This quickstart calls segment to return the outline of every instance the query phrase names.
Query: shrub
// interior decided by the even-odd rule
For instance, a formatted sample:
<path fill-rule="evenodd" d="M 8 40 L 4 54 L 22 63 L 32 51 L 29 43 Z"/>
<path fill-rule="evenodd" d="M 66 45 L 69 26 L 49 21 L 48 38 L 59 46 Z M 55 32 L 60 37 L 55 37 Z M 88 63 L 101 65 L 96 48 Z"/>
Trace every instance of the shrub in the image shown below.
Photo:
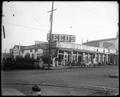
<path fill-rule="evenodd" d="M 20 57 L 16 57 L 16 60 L 12 58 L 8 58 L 5 60 L 3 60 L 3 64 L 2 69 L 5 70 L 12 70 L 25 69 L 35 69 L 36 67 L 36 65 L 34 65 L 34 62 L 37 61 L 31 58 L 26 57 L 24 58 Z"/>

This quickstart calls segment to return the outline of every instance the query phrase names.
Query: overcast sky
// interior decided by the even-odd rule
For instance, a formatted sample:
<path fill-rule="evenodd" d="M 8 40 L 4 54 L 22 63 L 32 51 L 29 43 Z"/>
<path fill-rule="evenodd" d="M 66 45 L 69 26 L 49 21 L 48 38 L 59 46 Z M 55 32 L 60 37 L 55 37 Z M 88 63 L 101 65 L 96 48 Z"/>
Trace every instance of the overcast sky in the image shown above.
<path fill-rule="evenodd" d="M 54 11 L 53 22 L 53 31 L 52 33 L 64 34 L 68 34 L 75 35 L 76 37 L 76 43 L 81 44 L 81 42 L 82 38 L 84 43 L 88 40 L 96 40 L 101 39 L 112 38 L 116 37 L 116 35 L 118 31 L 118 24 L 117 26 L 118 20 L 118 6 L 119 6 L 117 2 L 101 2 L 88 2 L 84 1 L 70 2 L 66 2 L 62 1 L 64 2 L 54 2 L 54 9 L 58 9 Z M 6 34 L 6 38 L 4 39 L 3 35 L 2 38 L 2 51 L 7 51 L 16 44 L 17 46 L 20 42 L 20 45 L 32 45 L 37 41 L 47 41 L 47 34 L 49 31 L 50 27 L 50 23 L 49 19 L 50 13 L 47 12 L 52 9 L 51 8 L 52 2 L 42 2 L 44 1 L 38 2 L 24 2 L 9 2 L 5 1 L 7 2 L 3 2 L 3 14 L 5 15 L 2 19 L 2 24 L 4 25 Z"/>

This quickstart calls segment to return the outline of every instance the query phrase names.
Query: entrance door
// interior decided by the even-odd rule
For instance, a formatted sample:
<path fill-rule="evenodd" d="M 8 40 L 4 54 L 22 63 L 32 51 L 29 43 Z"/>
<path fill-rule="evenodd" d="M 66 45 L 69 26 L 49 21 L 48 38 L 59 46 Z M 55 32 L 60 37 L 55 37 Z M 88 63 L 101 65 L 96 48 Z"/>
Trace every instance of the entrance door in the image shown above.
<path fill-rule="evenodd" d="M 63 54 L 59 54 L 58 60 L 60 66 L 63 59 Z"/>
<path fill-rule="evenodd" d="M 78 57 L 78 63 L 82 62 L 82 56 L 80 54 Z"/>

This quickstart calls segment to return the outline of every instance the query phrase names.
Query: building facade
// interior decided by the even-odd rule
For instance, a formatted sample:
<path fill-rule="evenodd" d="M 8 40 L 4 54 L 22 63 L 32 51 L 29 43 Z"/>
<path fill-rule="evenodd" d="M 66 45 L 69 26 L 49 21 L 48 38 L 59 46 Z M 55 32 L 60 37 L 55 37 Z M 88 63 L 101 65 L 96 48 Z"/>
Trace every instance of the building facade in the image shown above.
<path fill-rule="evenodd" d="M 88 46 L 84 45 L 77 44 L 69 42 L 61 42 L 53 41 L 55 42 L 51 42 L 51 56 L 53 58 L 51 59 L 56 58 L 58 62 L 58 65 L 65 65 L 69 63 L 83 63 L 87 65 L 92 64 L 99 64 L 97 63 L 105 64 L 110 62 L 114 63 L 114 61 L 111 61 L 110 58 L 111 54 L 112 56 L 116 56 L 116 50 L 103 48 L 99 47 Z M 36 59 L 42 56 L 46 56 L 48 57 L 49 55 L 48 42 L 42 42 L 38 43 L 38 42 L 34 44 L 36 45 L 27 46 L 23 46 L 15 45 L 12 50 L 14 58 L 16 58 L 16 56 L 20 56 L 24 57 L 28 54 L 31 56 L 29 57 Z"/>
<path fill-rule="evenodd" d="M 24 56 L 28 55 L 32 58 L 37 59 L 39 57 L 44 56 L 43 53 L 44 55 L 44 50 L 45 52 L 48 45 L 48 43 L 44 42 L 44 43 L 32 45 L 26 46 L 15 45 L 11 50 L 11 52 L 13 55 L 15 59 L 17 56 L 26 57 Z"/>
<path fill-rule="evenodd" d="M 114 64 L 118 64 L 119 54 L 118 55 L 119 51 L 118 47 L 119 41 L 118 42 L 119 37 L 117 34 L 117 37 L 113 38 L 111 38 L 99 40 L 89 41 L 82 44 L 84 45 L 96 47 L 99 47 L 108 49 L 109 51 L 112 50 L 116 50 L 116 54 L 110 54 L 109 57 L 109 62 Z"/>

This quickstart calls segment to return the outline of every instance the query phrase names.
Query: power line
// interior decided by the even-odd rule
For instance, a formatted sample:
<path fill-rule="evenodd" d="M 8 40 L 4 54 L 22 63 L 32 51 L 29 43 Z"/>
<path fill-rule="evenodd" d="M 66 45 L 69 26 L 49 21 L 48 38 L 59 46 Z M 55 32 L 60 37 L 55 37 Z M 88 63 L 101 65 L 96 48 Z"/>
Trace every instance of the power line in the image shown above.
<path fill-rule="evenodd" d="M 40 28 L 36 28 L 24 25 L 15 24 L 6 22 L 3 22 L 6 24 L 16 26 L 21 27 L 34 29 L 38 30 L 42 30 Z M 45 29 L 43 30 L 47 30 L 49 29 Z"/>

